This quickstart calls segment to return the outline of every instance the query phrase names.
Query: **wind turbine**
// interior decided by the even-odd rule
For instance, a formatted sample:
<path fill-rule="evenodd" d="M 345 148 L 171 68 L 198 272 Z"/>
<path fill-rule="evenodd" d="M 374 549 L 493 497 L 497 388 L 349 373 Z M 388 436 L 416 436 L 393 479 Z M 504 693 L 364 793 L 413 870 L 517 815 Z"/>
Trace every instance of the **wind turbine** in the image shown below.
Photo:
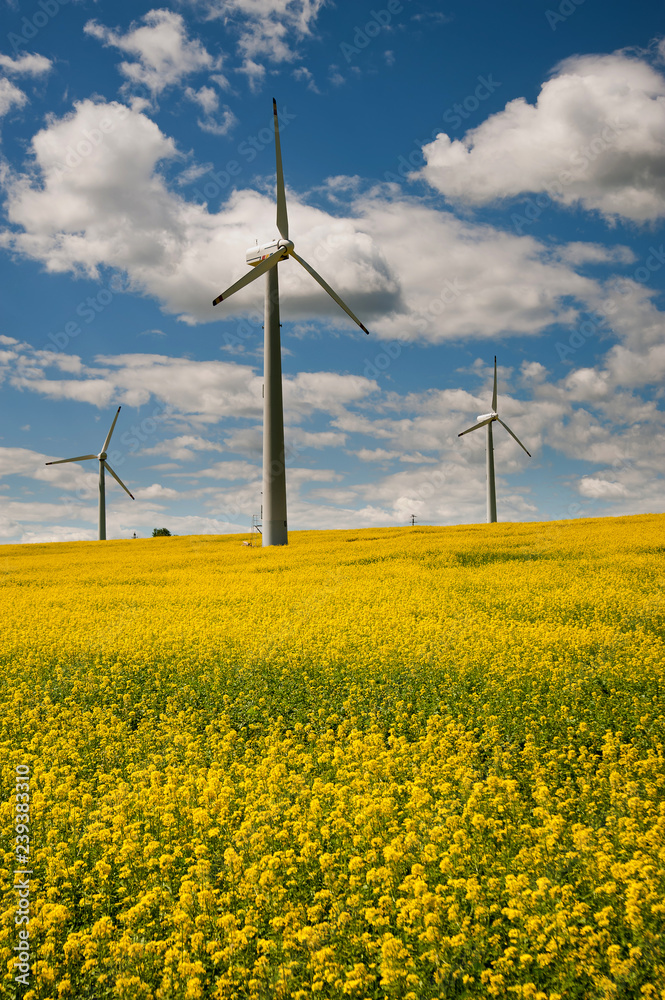
<path fill-rule="evenodd" d="M 493 523 L 497 521 L 494 459 L 493 452 L 493 439 L 492 424 L 497 420 L 515 440 L 530 458 L 532 456 L 514 433 L 500 418 L 497 411 L 497 368 L 495 355 L 494 360 L 494 375 L 492 405 L 492 411 L 478 416 L 476 424 L 457 435 L 462 436 L 483 426 L 487 426 L 487 446 L 486 450 L 487 484 L 487 523 Z"/>
<path fill-rule="evenodd" d="M 122 487 L 131 499 L 135 499 L 127 488 L 107 462 L 107 450 L 121 407 L 119 406 L 100 453 L 87 455 L 44 463 L 47 465 L 62 464 L 70 462 L 76 462 L 91 459 L 99 459 L 99 540 L 106 540 L 105 478 L 105 468 Z"/>
<path fill-rule="evenodd" d="M 246 262 L 254 268 L 213 300 L 213 307 L 262 275 L 266 274 L 264 314 L 264 392 L 263 415 L 263 515 L 262 546 L 288 544 L 282 388 L 278 278 L 276 265 L 290 256 L 295 258 L 367 335 L 367 329 L 322 277 L 296 252 L 288 234 L 288 222 L 276 102 L 273 98 L 273 109 L 276 155 L 277 203 L 276 226 L 280 236 L 263 245 L 250 248 L 246 253 Z"/>

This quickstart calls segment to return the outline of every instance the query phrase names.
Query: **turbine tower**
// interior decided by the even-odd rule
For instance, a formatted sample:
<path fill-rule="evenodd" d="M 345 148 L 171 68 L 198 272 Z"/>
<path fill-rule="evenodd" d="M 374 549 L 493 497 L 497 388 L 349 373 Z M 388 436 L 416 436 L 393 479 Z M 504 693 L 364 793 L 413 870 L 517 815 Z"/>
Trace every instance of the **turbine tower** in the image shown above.
<path fill-rule="evenodd" d="M 288 544 L 282 388 L 278 277 L 276 265 L 290 256 L 295 258 L 367 335 L 367 329 L 321 276 L 296 252 L 288 234 L 288 222 L 276 102 L 273 98 L 273 110 L 276 156 L 277 202 L 276 225 L 279 237 L 266 244 L 250 248 L 246 253 L 246 262 L 254 268 L 213 300 L 213 307 L 261 275 L 266 274 L 264 316 L 264 391 L 263 414 L 263 491 L 262 546 Z"/>
<path fill-rule="evenodd" d="M 492 424 L 497 420 L 515 440 L 530 458 L 532 456 L 514 433 L 500 418 L 497 411 L 497 368 L 495 355 L 494 360 L 494 375 L 492 405 L 492 411 L 478 416 L 476 424 L 457 435 L 462 436 L 483 426 L 487 426 L 486 466 L 487 472 L 487 523 L 493 523 L 497 522 L 496 503 L 495 475 L 493 448 L 493 439 Z"/>
<path fill-rule="evenodd" d="M 70 462 L 76 462 L 91 459 L 99 459 L 99 540 L 106 540 L 106 518 L 105 495 L 105 468 L 122 487 L 131 499 L 135 499 L 127 488 L 107 462 L 107 450 L 121 407 L 119 406 L 100 453 L 87 455 L 44 463 L 47 465 L 62 464 Z"/>

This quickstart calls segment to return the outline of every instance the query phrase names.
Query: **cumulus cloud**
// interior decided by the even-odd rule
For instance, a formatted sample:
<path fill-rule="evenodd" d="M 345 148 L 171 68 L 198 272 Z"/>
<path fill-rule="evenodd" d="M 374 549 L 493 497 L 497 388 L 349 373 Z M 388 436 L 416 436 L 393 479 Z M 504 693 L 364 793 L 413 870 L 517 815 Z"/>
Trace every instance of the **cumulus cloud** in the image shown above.
<path fill-rule="evenodd" d="M 204 86 L 197 91 L 190 87 L 185 88 L 185 97 L 200 107 L 204 113 L 203 118 L 197 119 L 197 123 L 202 130 L 217 135 L 227 134 L 237 121 L 236 116 L 227 106 L 220 115 L 216 115 L 219 108 L 219 99 L 215 89 Z"/>
<path fill-rule="evenodd" d="M 126 77 L 128 85 L 140 85 L 145 87 L 155 96 L 168 87 L 178 84 L 187 76 L 195 72 L 219 68 L 219 64 L 198 40 L 188 38 L 185 24 L 181 14 L 164 9 L 154 9 L 143 15 L 141 26 L 133 26 L 124 34 L 100 24 L 94 20 L 87 22 L 84 29 L 87 34 L 133 57 L 135 61 L 123 61 L 120 65 L 120 71 Z"/>
<path fill-rule="evenodd" d="M 190 462 L 194 460 L 197 452 L 218 451 L 224 450 L 222 445 L 216 442 L 209 441 L 197 435 L 180 435 L 176 437 L 163 440 L 153 447 L 143 448 L 140 453 L 144 455 L 166 455 L 173 460 Z"/>
<path fill-rule="evenodd" d="M 238 34 L 238 47 L 245 59 L 246 64 L 251 61 L 258 66 L 258 60 L 265 59 L 276 63 L 292 60 L 295 55 L 295 44 L 311 34 L 320 10 L 324 6 L 325 0 L 208 0 L 206 6 L 210 17 L 223 18 L 227 26 Z"/>
<path fill-rule="evenodd" d="M 614 499 L 618 497 L 626 497 L 630 495 L 630 491 L 621 483 L 593 477 L 583 477 L 578 484 L 578 489 L 581 495 L 587 497 L 595 499 Z"/>
<path fill-rule="evenodd" d="M 23 353 L 13 351 L 0 358 L 0 370 L 13 388 L 34 393 L 49 399 L 84 402 L 104 410 L 115 404 L 141 409 L 141 418 L 128 427 L 126 414 L 120 440 L 133 451 L 148 455 L 166 455 L 173 460 L 191 461 L 197 453 L 208 451 L 260 452 L 260 430 L 255 427 L 230 429 L 228 421 L 251 421 L 259 425 L 262 411 L 261 377 L 252 366 L 230 362 L 197 361 L 154 354 L 98 356 L 94 364 L 84 365 L 79 358 L 51 354 L 26 348 Z M 338 430 L 314 431 L 298 428 L 300 423 L 320 412 L 337 416 L 373 397 L 378 388 L 375 382 L 361 376 L 319 371 L 285 376 L 283 382 L 285 420 L 291 429 L 291 441 L 297 443 L 298 449 L 330 447 L 344 444 L 346 435 Z M 224 445 L 192 432 L 192 428 L 217 424 L 220 420 L 228 422 Z M 184 421 L 188 431 L 173 437 L 163 435 Z M 61 378 L 61 368 L 69 372 L 72 377 Z M 159 441 L 153 440 L 159 427 Z M 149 425 L 148 431 L 142 424 L 146 419 Z"/>
<path fill-rule="evenodd" d="M 609 220 L 621 218 L 642 222 L 665 216 L 665 174 L 661 168 L 665 154 L 665 77 L 644 60 L 620 52 L 609 55 L 575 56 L 561 63 L 542 87 L 535 105 L 519 97 L 457 141 L 442 133 L 423 149 L 427 165 L 418 174 L 453 201 L 479 205 L 528 193 L 544 192 L 556 203 L 598 211 Z"/>
<path fill-rule="evenodd" d="M 211 300 L 244 272 L 248 234 L 274 235 L 274 196 L 246 188 L 235 189 L 217 213 L 187 200 L 167 183 L 161 166 L 181 157 L 173 141 L 146 115 L 122 104 L 85 100 L 60 119 L 53 118 L 33 137 L 29 170 L 7 176 L 7 214 L 12 226 L 0 239 L 17 253 L 42 262 L 49 271 L 81 273 L 99 279 L 102 267 L 112 269 L 128 290 L 154 297 L 163 309 L 191 323 L 222 317 L 260 316 L 263 303 L 263 281 L 255 281 L 213 311 Z M 625 263 L 633 257 L 629 248 L 580 243 L 558 247 L 481 225 L 403 195 L 389 186 L 363 194 L 354 180 L 333 179 L 334 198 L 346 191 L 347 206 L 335 201 L 335 214 L 313 207 L 289 191 L 290 224 L 297 250 L 332 286 L 378 339 L 431 342 L 540 333 L 556 323 L 572 328 L 584 309 L 601 308 L 608 296 L 605 284 L 576 270 L 585 263 Z M 280 264 L 280 292 L 284 317 L 294 321 L 319 317 L 344 329 L 354 324 L 293 259 Z M 625 326 L 647 337 L 644 307 L 654 294 L 636 281 L 625 280 L 613 323 L 625 312 Z M 656 343 L 659 314 L 654 308 L 649 343 Z M 212 97 L 204 89 L 191 92 L 212 108 Z M 376 377 L 369 352 L 367 376 Z"/>
<path fill-rule="evenodd" d="M 4 243 L 34 259 L 41 259 L 50 271 L 82 271 L 97 278 L 102 265 L 126 272 L 131 290 L 155 296 L 167 310 L 203 319 L 213 318 L 212 298 L 244 271 L 248 234 L 273 229 L 274 200 L 253 190 L 235 191 L 221 212 L 211 215 L 206 206 L 190 203 L 170 191 L 158 169 L 159 162 L 177 157 L 175 146 L 146 115 L 116 103 L 104 104 L 86 100 L 76 105 L 72 113 L 50 123 L 33 138 L 34 171 L 9 178 L 8 217 L 18 231 L 3 237 Z M 294 202 L 290 206 L 292 226 L 308 235 L 299 248 L 305 256 L 328 259 L 335 265 L 324 274 L 345 299 L 356 290 L 359 303 L 376 307 L 376 295 L 395 286 L 387 271 L 380 251 L 367 234 L 358 234 L 353 222 L 334 221 L 324 212 Z M 283 272 L 285 293 L 293 282 L 296 316 L 318 311 L 340 317 L 340 310 L 308 276 L 304 287 L 299 266 L 290 263 Z M 262 305 L 264 283 L 258 282 L 234 300 L 226 315 L 247 313 Z M 339 325 L 348 325 L 343 313 Z"/>
<path fill-rule="evenodd" d="M 5 78 L 0 78 L 0 116 L 4 117 L 14 107 L 23 107 L 27 102 L 27 97 L 25 93 Z"/>
<path fill-rule="evenodd" d="M 570 298 L 584 300 L 595 294 L 596 284 L 553 255 L 539 241 L 502 232 L 490 226 L 474 224 L 445 211 L 437 211 L 411 201 L 389 201 L 378 197 L 360 199 L 355 203 L 362 225 L 385 257 L 390 274 L 399 275 L 399 302 L 393 305 L 379 328 L 383 336 L 407 340 L 422 340 L 434 343 L 471 336 L 480 338 L 535 333 L 556 322 L 569 325 L 578 313 Z"/>
<path fill-rule="evenodd" d="M 216 91 L 212 88 L 204 86 L 197 91 L 190 87 L 185 88 L 185 97 L 200 106 L 206 114 L 210 114 L 217 110 L 219 104 L 219 100 Z"/>
<path fill-rule="evenodd" d="M 0 54 L 0 66 L 6 73 L 13 73 L 21 75 L 38 76 L 42 75 L 50 70 L 52 65 L 52 61 L 43 55 L 37 54 L 25 53 L 19 58 L 15 59 L 4 54 Z"/>

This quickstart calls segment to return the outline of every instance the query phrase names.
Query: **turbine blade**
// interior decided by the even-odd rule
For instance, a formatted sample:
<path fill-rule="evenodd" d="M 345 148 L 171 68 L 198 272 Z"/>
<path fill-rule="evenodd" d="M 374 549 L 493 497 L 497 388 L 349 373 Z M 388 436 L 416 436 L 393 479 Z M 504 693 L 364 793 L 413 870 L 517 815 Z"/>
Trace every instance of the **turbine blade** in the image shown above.
<path fill-rule="evenodd" d="M 532 457 L 526 448 L 522 443 L 507 425 L 499 418 L 497 418 L 499 422 L 523 449 L 529 457 Z"/>
<path fill-rule="evenodd" d="M 110 429 L 107 436 L 102 449 L 102 453 L 106 452 L 119 414 L 121 407 L 119 406 L 117 410 Z"/>
<path fill-rule="evenodd" d="M 135 499 L 131 493 L 106 461 L 104 461 L 103 464 L 105 468 L 121 486 L 130 497 L 131 499 Z"/>
<path fill-rule="evenodd" d="M 492 409 L 495 413 L 497 410 L 497 374 L 496 355 L 494 358 L 494 377 L 493 388 L 492 405 Z"/>
<path fill-rule="evenodd" d="M 212 301 L 213 306 L 226 299 L 232 294 L 248 284 L 277 264 L 282 257 L 281 252 L 275 252 L 255 266 L 241 278 Z"/>
<path fill-rule="evenodd" d="M 341 299 L 328 284 L 311 266 L 291 248 L 288 253 L 295 258 L 311 275 L 363 331 L 369 335 L 369 331 L 365 327 L 345 303 Z"/>
<path fill-rule="evenodd" d="M 284 239 L 288 239 L 288 222 L 282 162 L 279 130 L 276 101 L 273 97 L 274 132 L 275 136 L 276 160 L 276 174 L 277 182 L 276 186 L 277 200 L 277 214 L 276 218 L 277 228 L 280 234 Z"/>
<path fill-rule="evenodd" d="M 458 434 L 458 436 L 461 436 L 477 429 L 491 423 L 494 418 L 495 417 L 491 417 L 478 423 Z"/>
<path fill-rule="evenodd" d="M 98 458 L 98 454 L 89 454 L 91 455 L 79 456 L 77 457 L 54 461 L 45 463 L 45 465 L 62 464 L 66 463 Z"/>

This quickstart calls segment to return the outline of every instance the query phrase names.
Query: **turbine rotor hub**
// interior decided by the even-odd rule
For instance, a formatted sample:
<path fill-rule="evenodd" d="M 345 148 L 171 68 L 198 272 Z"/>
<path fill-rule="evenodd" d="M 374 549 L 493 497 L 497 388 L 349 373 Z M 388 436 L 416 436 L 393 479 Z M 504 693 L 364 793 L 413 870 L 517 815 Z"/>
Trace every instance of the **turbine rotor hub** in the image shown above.
<path fill-rule="evenodd" d="M 106 460 L 107 456 L 107 453 L 105 452 L 101 452 L 103 453 L 99 453 L 98 458 L 101 461 Z"/>

